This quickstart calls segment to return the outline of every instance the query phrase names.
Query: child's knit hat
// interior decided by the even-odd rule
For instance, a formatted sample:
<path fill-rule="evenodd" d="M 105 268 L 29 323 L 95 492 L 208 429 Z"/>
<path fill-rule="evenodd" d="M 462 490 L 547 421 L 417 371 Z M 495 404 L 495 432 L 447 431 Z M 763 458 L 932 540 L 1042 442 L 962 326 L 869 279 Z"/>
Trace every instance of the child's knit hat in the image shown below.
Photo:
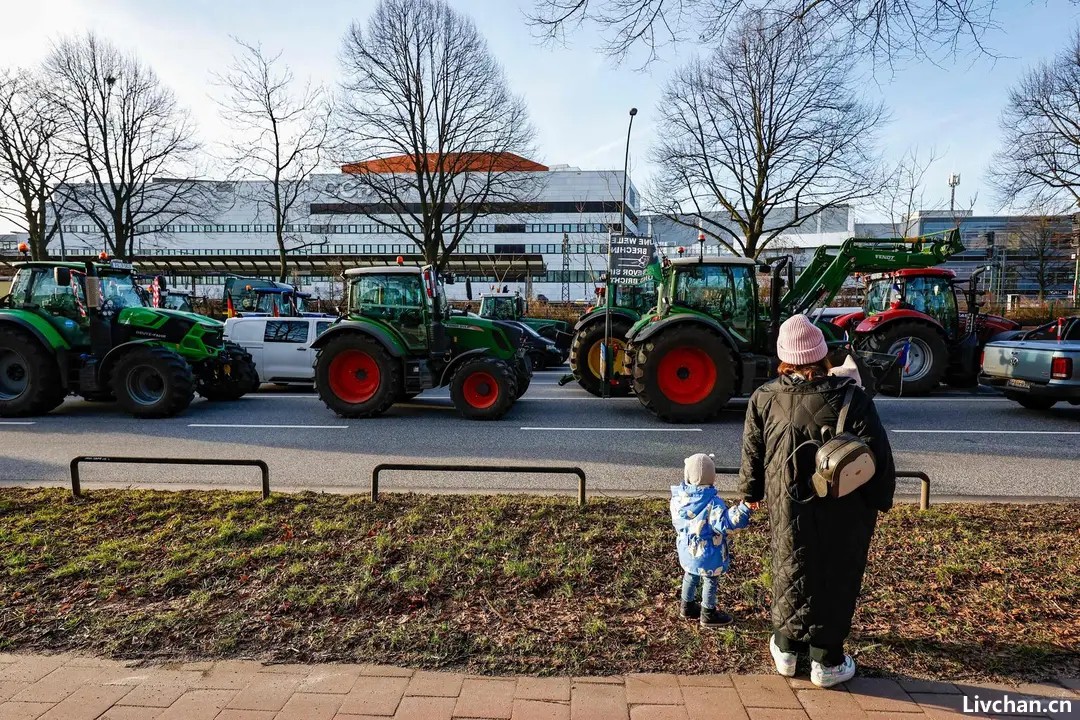
<path fill-rule="evenodd" d="M 715 479 L 715 464 L 711 457 L 705 454 L 698 453 L 689 457 L 684 460 L 684 482 L 691 485 L 698 486 L 713 486 Z"/>

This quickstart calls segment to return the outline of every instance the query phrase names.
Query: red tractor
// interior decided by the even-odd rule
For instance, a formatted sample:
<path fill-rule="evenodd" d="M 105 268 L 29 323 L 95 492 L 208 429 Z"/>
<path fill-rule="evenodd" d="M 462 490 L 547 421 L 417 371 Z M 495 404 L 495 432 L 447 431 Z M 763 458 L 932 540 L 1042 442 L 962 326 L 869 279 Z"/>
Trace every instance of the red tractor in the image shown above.
<path fill-rule="evenodd" d="M 850 333 L 855 349 L 900 357 L 899 370 L 881 381 L 878 390 L 887 395 L 923 395 L 929 393 L 943 381 L 955 387 L 973 387 L 978 383 L 979 358 L 982 347 L 995 336 L 1018 330 L 1020 325 L 1003 317 L 979 313 L 977 281 L 984 268 L 973 272 L 962 292 L 966 298 L 967 312 L 960 311 L 957 290 L 960 285 L 953 270 L 932 268 L 901 269 L 868 276 L 863 311 L 836 318 L 833 323 Z"/>

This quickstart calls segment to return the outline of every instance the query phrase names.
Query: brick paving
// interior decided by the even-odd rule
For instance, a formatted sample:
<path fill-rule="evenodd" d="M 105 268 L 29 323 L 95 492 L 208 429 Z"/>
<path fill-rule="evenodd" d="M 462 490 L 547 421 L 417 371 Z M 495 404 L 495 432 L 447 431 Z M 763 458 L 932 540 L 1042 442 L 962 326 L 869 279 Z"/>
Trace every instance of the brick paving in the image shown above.
<path fill-rule="evenodd" d="M 989 716 L 965 711 L 964 696 L 990 700 L 1003 697 L 1073 700 L 1073 711 L 1043 716 L 1055 720 L 1080 717 L 1080 681 L 1066 676 L 1052 682 L 1014 686 L 908 679 L 857 678 L 841 687 L 825 690 L 816 688 L 804 677 L 785 679 L 775 675 L 699 675 L 643 674 L 602 677 L 483 677 L 374 665 L 264 665 L 254 660 L 143 665 L 67 655 L 47 656 L 0 654 L 0 720 L 377 720 L 705 720 L 884 720 L 957 719 Z"/>

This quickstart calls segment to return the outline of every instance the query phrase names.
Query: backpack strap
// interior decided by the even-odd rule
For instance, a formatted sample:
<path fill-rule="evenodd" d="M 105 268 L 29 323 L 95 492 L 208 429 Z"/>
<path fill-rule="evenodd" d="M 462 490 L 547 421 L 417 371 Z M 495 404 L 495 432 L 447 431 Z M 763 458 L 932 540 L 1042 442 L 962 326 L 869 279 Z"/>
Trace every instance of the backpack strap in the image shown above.
<path fill-rule="evenodd" d="M 848 414 L 854 393 L 854 385 L 850 385 L 847 389 L 841 410 L 839 414 L 836 429 L 836 434 L 839 435 L 845 432 L 844 427 L 846 424 Z"/>

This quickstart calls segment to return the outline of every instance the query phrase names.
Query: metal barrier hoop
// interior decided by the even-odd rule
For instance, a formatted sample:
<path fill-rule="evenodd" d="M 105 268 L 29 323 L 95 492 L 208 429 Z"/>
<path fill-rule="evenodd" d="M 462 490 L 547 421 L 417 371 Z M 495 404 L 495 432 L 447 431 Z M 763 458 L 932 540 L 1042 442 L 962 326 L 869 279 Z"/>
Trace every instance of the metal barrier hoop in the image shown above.
<path fill-rule="evenodd" d="M 113 456 L 77 456 L 71 460 L 69 467 L 71 480 L 72 496 L 79 499 L 82 495 L 79 465 L 83 463 L 157 464 L 172 465 L 204 465 L 258 467 L 261 473 L 262 492 L 264 500 L 270 497 L 269 468 L 263 460 L 247 459 L 206 459 L 160 458 Z"/>

